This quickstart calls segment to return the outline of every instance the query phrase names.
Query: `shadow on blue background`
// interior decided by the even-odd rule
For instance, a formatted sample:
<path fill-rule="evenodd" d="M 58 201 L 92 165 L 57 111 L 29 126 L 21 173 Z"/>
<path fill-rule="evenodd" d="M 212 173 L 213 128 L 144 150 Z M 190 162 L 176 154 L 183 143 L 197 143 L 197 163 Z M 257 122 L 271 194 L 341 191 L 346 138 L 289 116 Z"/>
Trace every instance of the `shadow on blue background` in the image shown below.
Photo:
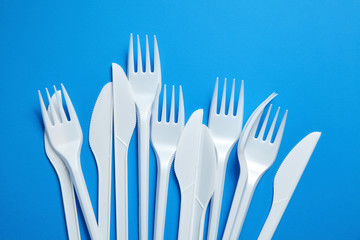
<path fill-rule="evenodd" d="M 111 80 L 111 63 L 116 62 L 126 69 L 126 61 L 130 33 L 140 34 L 144 43 L 145 34 L 157 35 L 161 60 L 163 83 L 183 86 L 185 104 L 186 120 L 197 108 L 204 108 L 204 116 L 207 116 L 216 77 L 231 79 L 235 77 L 239 88 L 241 79 L 245 81 L 245 121 L 262 100 L 275 90 L 278 94 L 273 104 L 289 110 L 287 125 L 276 162 L 257 186 L 240 239 L 256 239 L 270 209 L 273 177 L 282 160 L 295 144 L 311 131 L 323 131 L 322 136 L 275 234 L 275 239 L 360 239 L 359 227 L 360 207 L 360 164 L 357 150 L 360 144 L 359 112 L 360 70 L 360 3 L 356 1 L 282 1 L 155 1 L 151 2 L 129 1 L 61 1 L 18 1 L 0 0 L 0 91 L 2 98 L 1 111 L 0 209 L 0 239 L 63 239 L 67 237 L 57 176 L 44 153 L 42 127 L 37 90 L 64 83 L 74 104 L 84 132 L 84 141 L 82 153 L 82 165 L 95 211 L 97 212 L 97 169 L 87 142 L 90 118 L 95 101 L 103 85 Z M 137 239 L 137 185 L 136 134 L 134 134 L 129 151 L 129 203 L 130 239 Z M 180 198 L 177 182 L 172 170 L 170 180 L 165 235 L 167 239 L 176 239 Z M 228 164 L 219 233 L 223 232 L 239 172 L 236 154 L 234 150 Z M 151 236 L 156 175 L 156 162 L 152 151 L 150 161 L 150 212 L 149 233 Z M 111 238 L 115 239 L 115 219 L 113 207 Z M 80 218 L 83 239 L 88 238 L 84 221 Z"/>

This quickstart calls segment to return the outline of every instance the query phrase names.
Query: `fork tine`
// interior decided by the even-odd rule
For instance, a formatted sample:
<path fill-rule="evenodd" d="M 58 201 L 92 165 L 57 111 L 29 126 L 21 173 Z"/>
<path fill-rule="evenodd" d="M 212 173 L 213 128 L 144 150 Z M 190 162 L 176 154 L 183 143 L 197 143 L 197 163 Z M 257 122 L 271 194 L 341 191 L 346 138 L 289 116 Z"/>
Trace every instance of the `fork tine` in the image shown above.
<path fill-rule="evenodd" d="M 45 128 L 45 129 L 49 128 L 52 124 L 47 111 L 40 91 L 39 89 L 38 92 L 40 104 L 43 120 Z"/>
<path fill-rule="evenodd" d="M 243 116 L 244 106 L 244 82 L 242 79 L 241 86 L 239 96 L 238 103 L 237 107 L 236 116 L 240 116 L 241 118 Z"/>
<path fill-rule="evenodd" d="M 145 72 L 150 72 L 151 70 L 150 57 L 149 44 L 148 39 L 148 35 L 146 35 L 146 61 L 145 68 Z"/>
<path fill-rule="evenodd" d="M 274 141 L 274 144 L 279 145 L 282 139 L 283 134 L 286 122 L 288 111 L 289 110 L 286 110 L 280 125 Z"/>
<path fill-rule="evenodd" d="M 252 127 L 248 136 L 250 137 L 251 135 L 254 139 L 255 138 L 256 132 L 258 128 L 261 117 L 264 111 L 264 108 L 260 113 L 259 115 L 254 122 L 253 126 Z"/>
<path fill-rule="evenodd" d="M 182 125 L 184 125 L 185 121 L 184 110 L 184 105 L 182 89 L 181 85 L 180 84 L 179 91 L 179 98 L 178 115 L 178 120 L 177 122 Z"/>
<path fill-rule="evenodd" d="M 227 80 L 225 77 L 224 83 L 222 97 L 220 109 L 220 114 L 224 115 L 225 113 L 225 108 L 226 92 L 226 84 Z"/>
<path fill-rule="evenodd" d="M 234 107 L 234 101 L 235 85 L 235 79 L 233 79 L 233 81 L 231 93 L 229 105 L 228 111 L 228 115 L 233 115 Z"/>
<path fill-rule="evenodd" d="M 134 67 L 134 59 L 133 42 L 133 36 L 131 33 L 130 37 L 129 50 L 128 54 L 127 71 L 128 75 L 129 73 L 133 73 L 135 72 Z"/>
<path fill-rule="evenodd" d="M 172 88 L 172 92 L 171 103 L 170 113 L 169 122 L 170 122 L 174 123 L 175 121 L 175 87 L 173 84 Z"/>
<path fill-rule="evenodd" d="M 47 88 L 46 87 L 46 92 L 48 99 L 49 104 L 51 108 L 51 112 L 54 125 L 58 124 L 60 122 L 58 116 L 56 112 L 55 107 L 52 101 L 51 97 Z M 55 93 L 56 95 L 56 92 Z"/>
<path fill-rule="evenodd" d="M 156 93 L 153 105 L 152 114 L 152 120 L 150 121 L 154 121 L 158 122 L 158 116 L 159 100 L 160 93 L 160 89 L 159 87 Z"/>
<path fill-rule="evenodd" d="M 160 60 L 158 46 L 156 37 L 154 34 L 154 71 L 155 73 L 159 73 L 161 72 L 160 65 Z"/>
<path fill-rule="evenodd" d="M 270 104 L 270 105 L 265 118 L 262 124 L 262 126 L 259 133 L 258 138 L 262 140 L 263 140 L 264 135 L 267 124 L 271 110 L 272 106 L 272 104 Z M 274 119 L 275 121 L 277 120 L 275 119 Z"/>
<path fill-rule="evenodd" d="M 163 99 L 162 111 L 161 120 L 159 121 L 164 122 L 166 122 L 166 107 L 167 109 L 166 104 L 167 106 L 166 101 L 166 84 L 164 84 Z"/>
<path fill-rule="evenodd" d="M 142 61 L 141 52 L 140 39 L 138 34 L 137 36 L 137 72 L 143 72 L 142 67 Z"/>
<path fill-rule="evenodd" d="M 215 85 L 212 99 L 210 109 L 210 113 L 215 114 L 217 113 L 217 106 L 218 90 L 218 82 L 219 78 L 217 77 Z"/>
<path fill-rule="evenodd" d="M 266 138 L 266 141 L 270 142 L 272 138 L 272 137 L 275 127 L 279 112 L 280 108 L 279 106 L 278 108 L 272 123 Z"/>
<path fill-rule="evenodd" d="M 61 122 L 63 122 L 67 121 L 67 118 L 62 104 L 61 93 L 61 91 L 58 95 L 58 92 L 54 84 L 54 87 L 56 98 L 58 109 L 59 114 L 60 112 L 60 116 Z"/>
<path fill-rule="evenodd" d="M 68 111 L 70 117 L 70 121 L 77 120 L 77 116 L 73 105 L 69 96 L 63 84 L 61 84 L 62 89 L 64 96 Z"/>

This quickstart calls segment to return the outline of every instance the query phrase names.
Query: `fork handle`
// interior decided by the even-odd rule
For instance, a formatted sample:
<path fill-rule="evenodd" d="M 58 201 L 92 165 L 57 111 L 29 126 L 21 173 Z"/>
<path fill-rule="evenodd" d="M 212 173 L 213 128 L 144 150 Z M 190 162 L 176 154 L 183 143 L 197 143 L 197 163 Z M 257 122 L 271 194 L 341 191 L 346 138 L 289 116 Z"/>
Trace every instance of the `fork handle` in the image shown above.
<path fill-rule="evenodd" d="M 169 178 L 171 163 L 172 163 L 171 159 L 165 163 L 160 162 L 163 161 L 159 159 L 157 169 L 158 176 L 157 177 L 156 195 L 155 210 L 154 231 L 154 235 L 153 239 L 159 240 L 164 239 L 164 235 L 166 215 L 166 211 L 168 191 Z"/>
<path fill-rule="evenodd" d="M 149 201 L 149 151 L 150 129 L 150 120 L 151 112 L 149 108 L 146 112 L 138 111 L 139 120 L 138 123 L 138 177 L 139 179 L 138 183 L 139 193 L 139 240 L 148 240 L 148 223 L 149 219 L 148 215 Z"/>
<path fill-rule="evenodd" d="M 84 177 L 82 171 L 80 164 L 80 160 L 76 158 L 76 160 L 70 161 L 68 162 L 73 162 L 77 161 L 77 166 L 76 168 L 73 164 L 70 170 L 71 175 L 73 182 L 78 198 L 81 208 L 82 212 L 84 216 L 85 220 L 91 239 L 96 240 L 101 239 L 100 237 L 99 230 L 95 216 L 90 198 Z"/>
<path fill-rule="evenodd" d="M 115 141 L 115 180 L 116 214 L 116 239 L 127 240 L 128 238 L 128 174 L 127 167 L 128 155 L 127 157 L 128 151 L 128 146 L 116 136 Z"/>

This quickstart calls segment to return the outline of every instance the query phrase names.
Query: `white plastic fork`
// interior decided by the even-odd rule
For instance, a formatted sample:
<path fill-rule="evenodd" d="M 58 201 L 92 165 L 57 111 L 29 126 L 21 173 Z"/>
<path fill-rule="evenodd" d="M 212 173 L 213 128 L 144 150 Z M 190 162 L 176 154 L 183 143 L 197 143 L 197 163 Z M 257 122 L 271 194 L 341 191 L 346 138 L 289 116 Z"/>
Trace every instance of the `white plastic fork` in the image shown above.
<path fill-rule="evenodd" d="M 81 167 L 80 158 L 80 153 L 83 140 L 83 136 L 79 121 L 72 103 L 68 94 L 64 86 L 61 85 L 70 118 L 70 120 L 68 120 L 63 108 L 60 108 L 61 104 L 59 104 L 61 98 L 57 98 L 60 116 L 56 113 L 55 108 L 51 100 L 50 95 L 47 89 L 46 90 L 49 101 L 49 105 L 51 106 L 51 113 L 53 117 L 53 123 L 50 119 L 45 107 L 40 91 L 38 91 L 42 114 L 45 129 L 49 142 L 57 154 L 61 157 L 68 169 L 77 194 L 78 198 L 85 220 L 88 229 L 91 237 L 94 240 L 100 239 L 99 231 L 95 216 Z"/>
<path fill-rule="evenodd" d="M 151 142 L 156 154 L 157 164 L 157 178 L 156 193 L 155 214 L 153 239 L 159 240 L 164 239 L 164 235 L 166 212 L 169 178 L 169 174 L 176 150 L 184 125 L 185 120 L 184 117 L 184 107 L 182 89 L 180 85 L 179 90 L 179 96 L 178 119 L 175 123 L 175 86 L 172 87 L 172 93 L 170 113 L 169 121 L 166 120 L 166 85 L 164 85 L 163 92 L 163 100 L 161 120 L 158 122 L 159 94 L 157 96 L 154 103 L 151 124 Z"/>
<path fill-rule="evenodd" d="M 46 132 L 44 130 L 44 142 L 46 154 L 48 158 L 55 170 L 57 174 L 59 180 L 61 191 L 63 204 L 66 223 L 68 238 L 71 240 L 81 240 L 80 233 L 75 196 L 73 185 L 69 172 L 65 164 L 62 160 L 56 153 L 53 149 L 49 142 Z M 59 91 L 52 96 L 51 101 L 52 101 L 57 113 L 59 113 L 58 103 L 56 98 L 58 97 L 61 99 L 61 92 Z M 51 120 L 53 120 L 52 111 L 49 106 L 47 111 Z M 62 102 L 58 102 L 61 104 Z"/>
<path fill-rule="evenodd" d="M 257 119 L 251 130 L 243 152 L 238 152 L 239 159 L 243 157 L 246 163 L 247 175 L 247 180 L 243 194 L 231 234 L 230 239 L 232 240 L 238 239 L 251 201 L 253 194 L 260 179 L 273 164 L 276 158 L 282 138 L 285 126 L 287 115 L 287 109 L 284 115 L 276 135 L 273 136 L 276 123 L 280 108 L 277 111 L 267 135 L 264 141 L 264 137 L 265 129 L 268 121 L 272 105 L 271 104 L 257 137 L 256 134 L 260 120 L 260 115 Z M 274 140 L 272 143 L 272 137 Z"/>
<path fill-rule="evenodd" d="M 145 71 L 143 73 L 140 43 L 139 36 L 137 36 L 137 71 L 135 72 L 134 64 L 133 41 L 132 33 L 130 39 L 127 70 L 128 78 L 132 89 L 137 111 L 138 127 L 138 162 L 139 206 L 139 239 L 144 240 L 148 239 L 148 223 L 149 219 L 148 215 L 149 201 L 149 152 L 150 124 L 151 110 L 156 93 L 161 87 L 161 77 L 160 60 L 156 38 L 154 35 L 154 71 L 151 71 L 148 37 L 146 35 L 146 58 Z"/>
<path fill-rule="evenodd" d="M 226 78 L 225 78 L 221 103 L 220 112 L 217 114 L 218 90 L 218 77 L 215 86 L 212 100 L 209 115 L 209 129 L 214 142 L 217 156 L 217 177 L 214 194 L 211 201 L 207 240 L 213 240 L 217 239 L 219 223 L 223 193 L 226 169 L 228 158 L 234 146 L 240 135 L 242 127 L 243 119 L 244 93 L 243 80 L 242 82 L 238 100 L 236 113 L 234 115 L 234 104 L 235 78 L 233 81 L 230 99 L 228 112 L 225 114 L 226 84 Z"/>
<path fill-rule="evenodd" d="M 226 240 L 230 238 L 230 236 L 237 214 L 243 192 L 247 179 L 247 168 L 246 163 L 243 157 L 238 154 L 238 158 L 240 166 L 240 174 L 235 191 L 232 202 L 231 207 L 227 220 L 226 225 L 222 239 Z M 248 138 L 252 128 L 255 124 L 256 120 L 262 113 L 265 107 L 269 104 L 271 100 L 277 96 L 277 93 L 272 93 L 269 97 L 262 102 L 253 112 L 247 121 L 241 133 L 238 143 L 237 148 L 237 152 L 243 152 Z"/>

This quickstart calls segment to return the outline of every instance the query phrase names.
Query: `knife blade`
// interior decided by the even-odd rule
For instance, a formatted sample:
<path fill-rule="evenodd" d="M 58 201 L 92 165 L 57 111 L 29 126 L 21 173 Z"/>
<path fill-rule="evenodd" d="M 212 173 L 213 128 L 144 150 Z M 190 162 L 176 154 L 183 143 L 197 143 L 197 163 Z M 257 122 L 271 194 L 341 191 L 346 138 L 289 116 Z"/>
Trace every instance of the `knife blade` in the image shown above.
<path fill-rule="evenodd" d="M 117 239 L 128 239 L 128 191 L 127 156 L 129 144 L 136 124 L 136 111 L 135 104 L 129 82 L 122 68 L 117 64 L 113 62 L 112 67 L 113 95 L 114 97 L 114 145 L 115 149 L 114 153 L 115 159 L 115 190 L 116 212 L 116 229 Z"/>
<path fill-rule="evenodd" d="M 271 239 L 292 196 L 300 179 L 307 164 L 314 150 L 321 135 L 321 132 L 313 132 L 308 135 L 297 144 L 290 152 L 282 163 L 277 172 L 274 179 L 274 186 L 273 201 L 271 209 L 266 221 L 258 238 L 259 239 Z"/>
<path fill-rule="evenodd" d="M 103 239 L 110 239 L 110 221 L 111 199 L 111 176 L 112 154 L 112 140 L 113 134 L 112 123 L 113 119 L 112 94 L 112 83 L 108 82 L 102 89 L 96 101 L 91 117 L 89 133 L 89 144 L 96 162 L 98 171 L 98 223 L 100 234 Z"/>

